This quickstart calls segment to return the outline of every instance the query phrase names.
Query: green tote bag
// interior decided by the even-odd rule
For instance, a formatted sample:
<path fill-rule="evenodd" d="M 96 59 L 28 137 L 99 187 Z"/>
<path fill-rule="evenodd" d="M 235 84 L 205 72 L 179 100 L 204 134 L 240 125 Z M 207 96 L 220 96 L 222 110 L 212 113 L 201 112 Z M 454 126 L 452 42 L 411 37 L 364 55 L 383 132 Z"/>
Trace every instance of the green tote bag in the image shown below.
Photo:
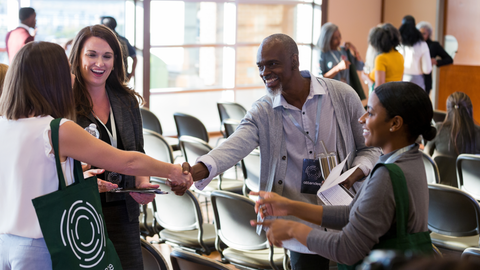
<path fill-rule="evenodd" d="M 101 206 L 96 177 L 84 179 L 80 162 L 74 160 L 74 173 L 75 181 L 72 185 L 66 186 L 59 158 L 59 139 L 58 135 L 60 119 L 54 119 L 51 123 L 51 135 L 54 152 L 59 183 L 59 190 L 32 200 L 47 247 L 50 253 L 54 270 L 80 270 L 84 269 L 103 270 L 121 270 L 122 268 L 119 258 L 112 243 L 108 237 Z"/>

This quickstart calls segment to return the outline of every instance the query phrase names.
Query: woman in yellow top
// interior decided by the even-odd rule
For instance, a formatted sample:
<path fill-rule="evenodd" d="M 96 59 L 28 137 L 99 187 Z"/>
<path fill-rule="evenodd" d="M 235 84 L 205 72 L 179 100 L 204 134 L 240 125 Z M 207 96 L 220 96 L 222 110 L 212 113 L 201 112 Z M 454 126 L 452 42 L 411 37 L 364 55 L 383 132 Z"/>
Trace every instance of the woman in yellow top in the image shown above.
<path fill-rule="evenodd" d="M 402 81 L 404 68 L 404 57 L 394 48 L 400 44 L 400 33 L 393 25 L 386 23 L 381 26 L 377 26 L 370 31 L 369 38 L 369 42 L 378 53 L 375 59 L 375 63 L 373 71 L 369 73 L 369 78 L 375 83 L 373 89 L 384 83 L 394 81 Z"/>

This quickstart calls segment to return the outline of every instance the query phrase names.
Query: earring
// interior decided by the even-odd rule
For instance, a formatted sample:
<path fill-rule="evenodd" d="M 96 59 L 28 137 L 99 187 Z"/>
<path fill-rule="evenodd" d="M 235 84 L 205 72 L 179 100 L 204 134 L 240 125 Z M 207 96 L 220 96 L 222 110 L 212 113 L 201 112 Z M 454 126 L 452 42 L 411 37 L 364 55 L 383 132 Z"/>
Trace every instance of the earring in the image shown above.
<path fill-rule="evenodd" d="M 390 132 L 393 132 L 393 128 L 390 128 Z"/>

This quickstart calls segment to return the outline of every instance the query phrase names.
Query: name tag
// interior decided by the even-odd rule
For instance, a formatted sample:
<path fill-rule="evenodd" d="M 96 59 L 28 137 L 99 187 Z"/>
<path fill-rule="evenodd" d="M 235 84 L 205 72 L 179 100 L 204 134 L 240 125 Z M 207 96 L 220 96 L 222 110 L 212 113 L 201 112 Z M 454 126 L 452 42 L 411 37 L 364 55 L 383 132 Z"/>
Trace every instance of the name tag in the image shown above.
<path fill-rule="evenodd" d="M 304 159 L 303 162 L 302 174 L 301 187 L 301 193 L 310 194 L 316 194 L 322 185 L 324 181 L 321 171 L 319 161 L 318 159 Z"/>

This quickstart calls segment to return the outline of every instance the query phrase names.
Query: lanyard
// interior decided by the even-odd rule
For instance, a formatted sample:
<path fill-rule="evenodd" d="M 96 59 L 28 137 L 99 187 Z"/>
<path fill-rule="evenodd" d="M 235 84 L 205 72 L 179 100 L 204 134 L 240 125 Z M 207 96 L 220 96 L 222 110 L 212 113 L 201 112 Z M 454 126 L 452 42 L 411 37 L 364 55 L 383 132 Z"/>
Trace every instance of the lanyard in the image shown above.
<path fill-rule="evenodd" d="M 111 126 L 112 132 L 109 131 L 109 130 L 103 122 L 98 118 L 96 114 L 92 111 L 95 117 L 102 125 L 105 129 L 108 134 L 112 146 L 116 148 L 117 148 L 117 138 L 116 127 L 112 107 L 110 104 L 110 112 L 109 116 L 111 119 Z M 113 136 L 112 134 L 113 132 Z"/>
<path fill-rule="evenodd" d="M 330 53 L 334 58 L 336 62 L 336 64 L 340 63 L 340 61 L 335 54 L 331 51 L 330 52 Z"/>
<path fill-rule="evenodd" d="M 398 150 L 384 162 L 387 163 L 393 163 L 404 153 L 412 149 L 415 145 L 416 144 L 413 144 L 402 148 Z"/>
<path fill-rule="evenodd" d="M 292 115 L 289 110 L 284 108 L 284 110 L 287 115 L 290 119 L 293 124 L 295 125 L 298 130 L 304 134 L 307 138 L 311 140 L 315 147 L 318 139 L 320 116 L 322 99 L 323 95 L 318 95 L 316 119 L 315 137 L 315 141 L 308 135 L 295 119 Z"/>

